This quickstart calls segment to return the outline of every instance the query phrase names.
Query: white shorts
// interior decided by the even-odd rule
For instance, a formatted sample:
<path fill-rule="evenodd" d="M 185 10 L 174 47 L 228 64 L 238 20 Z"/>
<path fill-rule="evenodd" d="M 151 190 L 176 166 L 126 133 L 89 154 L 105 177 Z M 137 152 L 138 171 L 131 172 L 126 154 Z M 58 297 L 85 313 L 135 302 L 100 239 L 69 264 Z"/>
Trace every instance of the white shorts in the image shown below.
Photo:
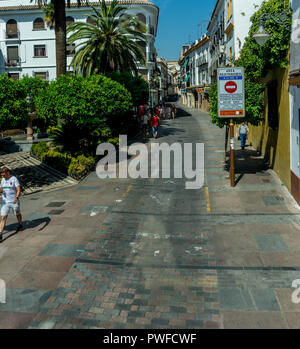
<path fill-rule="evenodd" d="M 19 200 L 16 204 L 10 203 L 3 204 L 1 207 L 1 216 L 8 216 L 8 215 L 10 212 L 10 210 L 13 210 L 13 213 L 16 215 L 20 214 L 20 205 Z"/>

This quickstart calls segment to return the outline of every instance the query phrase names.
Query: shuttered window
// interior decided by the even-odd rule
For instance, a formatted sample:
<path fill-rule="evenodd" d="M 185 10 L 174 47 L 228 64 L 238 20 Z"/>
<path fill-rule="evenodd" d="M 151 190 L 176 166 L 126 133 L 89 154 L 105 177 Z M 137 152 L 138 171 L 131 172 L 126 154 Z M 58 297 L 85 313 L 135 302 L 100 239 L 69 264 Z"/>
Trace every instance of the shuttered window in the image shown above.
<path fill-rule="evenodd" d="M 146 18 L 144 14 L 139 13 L 138 15 L 137 13 L 137 19 L 141 22 L 145 24 L 146 24 Z"/>
<path fill-rule="evenodd" d="M 43 80 L 46 81 L 47 79 L 47 72 L 35 72 L 34 75 L 35 77 L 39 77 Z"/>
<path fill-rule="evenodd" d="M 36 30 L 41 30 L 45 29 L 45 24 L 43 19 L 41 18 L 36 18 L 33 23 L 33 29 Z"/>
<path fill-rule="evenodd" d="M 14 80 L 19 80 L 19 73 L 8 73 L 8 77 Z"/>
<path fill-rule="evenodd" d="M 18 46 L 11 46 L 7 47 L 7 56 L 8 62 L 13 61 L 18 61 L 19 59 Z"/>
<path fill-rule="evenodd" d="M 73 56 L 75 53 L 75 44 L 67 44 L 66 48 L 66 52 L 67 56 Z"/>
<path fill-rule="evenodd" d="M 8 38 L 18 38 L 18 33 L 17 24 L 16 20 L 12 19 L 11 19 L 7 22 L 6 27 L 6 33 Z"/>
<path fill-rule="evenodd" d="M 87 18 L 87 23 L 91 24 L 95 26 L 97 25 L 95 20 L 90 17 Z"/>

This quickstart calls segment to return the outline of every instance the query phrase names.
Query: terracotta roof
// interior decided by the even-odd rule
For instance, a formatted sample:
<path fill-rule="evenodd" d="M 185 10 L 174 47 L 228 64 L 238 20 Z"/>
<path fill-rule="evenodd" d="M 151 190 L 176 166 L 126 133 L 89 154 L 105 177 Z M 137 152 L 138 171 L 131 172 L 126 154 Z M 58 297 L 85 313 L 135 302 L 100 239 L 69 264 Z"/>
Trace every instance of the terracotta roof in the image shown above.
<path fill-rule="evenodd" d="M 22 10 L 24 10 L 39 9 L 38 5 L 20 5 L 18 6 L 9 6 L 1 7 L 0 5 L 0 11 Z M 157 6 L 149 0 L 119 0 L 120 4 L 125 5 L 130 5 L 134 4 L 143 5 L 150 5 L 156 7 L 158 10 L 158 6 Z M 90 5 L 95 6 L 99 5 L 99 2 L 91 2 Z M 71 3 L 70 7 L 77 7 L 77 3 Z M 82 7 L 86 7 L 88 6 L 83 3 L 81 6 Z M 112 3 L 110 2 L 112 1 L 107 1 L 108 4 Z"/>

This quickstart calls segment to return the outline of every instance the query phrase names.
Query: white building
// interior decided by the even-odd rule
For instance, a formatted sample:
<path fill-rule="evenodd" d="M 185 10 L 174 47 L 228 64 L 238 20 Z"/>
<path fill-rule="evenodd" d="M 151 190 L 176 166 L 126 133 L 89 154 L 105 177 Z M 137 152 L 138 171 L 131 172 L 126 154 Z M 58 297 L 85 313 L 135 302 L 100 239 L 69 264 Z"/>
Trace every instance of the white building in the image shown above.
<path fill-rule="evenodd" d="M 289 78 L 290 86 L 290 148 L 291 178 L 291 192 L 300 206 L 300 0 L 291 0 L 291 7 L 293 10 L 293 20 L 291 40 L 290 59 L 290 80 Z"/>
<path fill-rule="evenodd" d="M 43 10 L 29 0 L 0 0 L 0 73 L 6 73 L 13 78 L 17 79 L 25 75 L 32 76 L 40 76 L 44 79 L 49 80 L 56 79 L 55 31 L 47 26 L 43 19 L 45 15 Z M 155 67 L 155 50 L 154 46 L 157 30 L 159 11 L 158 7 L 148 0 L 120 0 L 120 3 L 125 5 L 128 8 L 127 13 L 136 16 L 148 26 L 148 42 L 145 48 L 145 53 L 148 60 L 148 67 L 139 67 L 140 74 L 144 76 L 148 81 L 153 74 Z M 88 19 L 84 15 L 92 12 L 84 3 L 80 7 L 77 7 L 77 0 L 72 0 L 71 7 L 66 9 L 67 25 L 75 21 L 85 21 Z M 67 65 L 69 68 L 74 52 L 74 48 L 67 46 Z M 91 2 L 92 5 L 97 7 L 100 2 Z"/>
<path fill-rule="evenodd" d="M 226 65 L 232 66 L 234 60 L 238 59 L 243 45 L 244 45 L 245 39 L 248 36 L 249 30 L 252 24 L 250 20 L 252 16 L 259 8 L 264 0 L 249 0 L 245 1 L 237 0 L 225 0 L 225 7 L 224 5 L 225 12 L 224 16 L 225 48 L 225 55 Z"/>
<path fill-rule="evenodd" d="M 208 104 L 208 94 L 211 81 L 208 70 L 208 64 L 210 56 L 209 51 L 209 38 L 207 35 L 203 35 L 200 39 L 195 41 L 190 47 L 183 52 L 180 62 L 184 76 L 184 90 L 182 94 L 182 102 L 190 107 L 197 108 L 204 110 L 207 110 Z"/>
<path fill-rule="evenodd" d="M 159 81 L 159 94 L 158 99 L 161 104 L 165 99 L 167 97 L 168 91 L 168 67 L 166 61 L 165 62 L 164 58 L 159 58 L 158 56 L 157 61 L 157 65 L 160 72 Z"/>
<path fill-rule="evenodd" d="M 249 0 L 245 1 L 237 0 L 217 0 L 217 1 L 207 28 L 208 34 L 210 37 L 210 50 L 211 60 L 209 66 L 210 75 L 213 83 L 216 82 L 217 72 L 218 67 L 232 66 L 234 62 L 239 56 L 241 50 L 246 38 L 248 35 L 251 24 L 250 18 L 259 8 L 264 0 Z"/>

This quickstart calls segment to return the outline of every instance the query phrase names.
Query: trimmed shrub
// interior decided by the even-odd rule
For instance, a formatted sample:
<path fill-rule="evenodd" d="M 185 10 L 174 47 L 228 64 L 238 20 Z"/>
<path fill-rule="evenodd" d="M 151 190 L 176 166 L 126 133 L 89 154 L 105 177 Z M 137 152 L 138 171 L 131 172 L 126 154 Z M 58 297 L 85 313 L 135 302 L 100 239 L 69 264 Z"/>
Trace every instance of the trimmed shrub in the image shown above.
<path fill-rule="evenodd" d="M 31 148 L 31 152 L 34 156 L 40 160 L 42 160 L 42 155 L 50 150 L 49 146 L 47 146 L 46 142 L 42 142 L 34 144 L 33 144 Z"/>
<path fill-rule="evenodd" d="M 41 157 L 41 161 L 49 166 L 54 168 L 59 171 L 65 174 L 68 174 L 68 169 L 70 164 L 72 160 L 71 156 L 65 153 L 61 153 L 53 150 L 49 150 L 48 152 L 43 153 Z"/>
<path fill-rule="evenodd" d="M 91 157 L 86 157 L 83 155 L 81 155 L 76 158 L 73 158 L 68 169 L 68 173 L 69 175 L 77 180 L 79 180 L 88 174 L 94 168 L 95 164 L 95 158 Z"/>

